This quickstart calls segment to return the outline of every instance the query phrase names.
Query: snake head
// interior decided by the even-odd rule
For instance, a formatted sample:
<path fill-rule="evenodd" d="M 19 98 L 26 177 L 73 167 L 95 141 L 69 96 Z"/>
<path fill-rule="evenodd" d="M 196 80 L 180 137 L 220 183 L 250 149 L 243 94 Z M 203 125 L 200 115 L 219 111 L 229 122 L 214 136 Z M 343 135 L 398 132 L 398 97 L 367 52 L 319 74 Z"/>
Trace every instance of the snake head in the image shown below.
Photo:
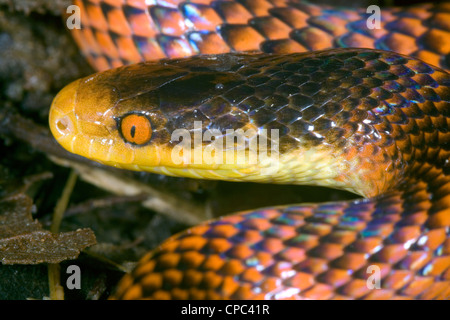
<path fill-rule="evenodd" d="M 50 109 L 49 120 L 50 129 L 56 140 L 67 150 L 73 153 L 81 155 L 91 159 L 114 163 L 128 162 L 132 161 L 129 153 L 123 151 L 124 146 L 116 143 L 114 136 L 116 124 L 111 115 L 112 110 L 111 107 L 117 102 L 119 95 L 116 88 L 102 82 L 103 76 L 98 74 L 85 78 L 71 83 L 61 90 L 55 98 Z"/>
<path fill-rule="evenodd" d="M 190 65 L 181 59 L 165 63 L 143 63 L 106 71 L 76 81 L 63 88 L 55 98 L 51 106 L 49 121 L 51 131 L 58 142 L 69 151 L 111 166 L 140 171 L 144 170 L 171 175 L 205 178 L 239 179 L 244 176 L 254 175 L 270 165 L 271 159 L 266 157 L 264 166 L 261 161 L 252 163 L 238 159 L 248 157 L 250 142 L 262 137 L 262 129 L 252 123 L 248 114 L 220 94 L 245 83 L 245 78 L 229 69 L 242 67 L 245 62 L 240 56 L 229 56 L 219 60 L 214 57 L 204 58 Z M 224 141 L 232 136 L 232 147 L 226 150 L 218 148 L 218 140 Z M 245 134 L 241 141 L 226 130 L 241 130 Z M 211 149 L 209 161 L 205 160 L 206 151 Z M 238 143 L 243 152 L 235 152 Z M 207 141 L 203 140 L 210 132 Z M 237 93 L 242 95 L 245 91 Z"/>

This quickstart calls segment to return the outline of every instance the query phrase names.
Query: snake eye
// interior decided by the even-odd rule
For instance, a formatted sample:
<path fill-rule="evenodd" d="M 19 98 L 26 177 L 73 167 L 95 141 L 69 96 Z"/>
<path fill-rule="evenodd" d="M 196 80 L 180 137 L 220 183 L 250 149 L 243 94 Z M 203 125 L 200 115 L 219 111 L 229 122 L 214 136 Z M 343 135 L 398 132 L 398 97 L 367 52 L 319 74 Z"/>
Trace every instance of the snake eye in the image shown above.
<path fill-rule="evenodd" d="M 151 139 L 152 133 L 152 129 L 150 121 L 145 115 L 135 114 L 128 114 L 123 117 L 120 121 L 119 130 L 123 138 L 128 142 L 132 144 L 138 145 L 142 145 L 147 143 Z"/>

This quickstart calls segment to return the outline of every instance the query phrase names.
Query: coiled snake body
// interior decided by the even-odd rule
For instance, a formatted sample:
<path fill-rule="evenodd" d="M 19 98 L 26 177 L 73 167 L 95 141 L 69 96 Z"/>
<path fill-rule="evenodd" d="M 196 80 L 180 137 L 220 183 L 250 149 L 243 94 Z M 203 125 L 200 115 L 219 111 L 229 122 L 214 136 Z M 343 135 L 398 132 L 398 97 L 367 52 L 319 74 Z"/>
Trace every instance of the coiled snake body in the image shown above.
<path fill-rule="evenodd" d="M 92 64 L 100 70 L 142 60 L 181 57 L 199 53 L 220 54 L 142 63 L 109 70 L 78 80 L 64 88 L 54 100 L 50 114 L 50 126 L 57 141 L 68 150 L 109 165 L 135 170 L 145 170 L 172 175 L 224 180 L 325 185 L 360 193 L 365 199 L 331 203 L 287 206 L 244 212 L 200 225 L 173 237 L 145 256 L 131 274 L 124 277 L 114 298 L 193 299 L 387 299 L 395 298 L 450 299 L 450 76 L 447 71 L 450 48 L 450 6 L 446 4 L 387 10 L 382 13 L 382 29 L 367 30 L 365 12 L 324 8 L 299 2 L 254 0 L 231 1 L 167 2 L 146 6 L 143 1 L 86 1 L 75 2 L 82 8 L 82 30 L 74 30 L 75 38 Z M 215 151 L 211 161 L 195 162 L 195 153 L 205 156 L 213 142 L 207 139 L 175 161 L 173 155 L 178 143 L 172 136 L 178 128 L 186 133 L 182 140 L 216 130 L 216 137 L 227 137 L 226 130 L 252 130 L 256 135 L 244 138 L 243 155 L 233 155 L 231 163 L 223 161 L 230 149 Z M 251 151 L 252 142 L 263 138 L 278 147 L 252 165 L 243 160 Z M 379 288 L 367 282 L 373 270 L 381 280 Z M 339 46 L 365 47 L 392 50 L 350 49 L 322 50 Z M 259 50 L 276 54 L 224 53 L 241 50 Z M 323 50 L 307 53 L 293 52 Z"/>

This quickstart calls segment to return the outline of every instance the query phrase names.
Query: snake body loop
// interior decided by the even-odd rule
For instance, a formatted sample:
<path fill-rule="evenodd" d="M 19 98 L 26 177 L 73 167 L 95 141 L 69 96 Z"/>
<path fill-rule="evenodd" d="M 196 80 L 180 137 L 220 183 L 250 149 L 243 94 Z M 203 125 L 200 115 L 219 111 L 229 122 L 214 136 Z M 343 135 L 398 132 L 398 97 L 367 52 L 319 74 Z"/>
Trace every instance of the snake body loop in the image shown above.
<path fill-rule="evenodd" d="M 277 207 L 244 212 L 199 225 L 171 238 L 142 258 L 135 270 L 123 278 L 113 298 L 128 299 L 379 299 L 407 298 L 424 299 L 450 299 L 450 74 L 445 70 L 449 51 L 448 25 L 442 22 L 450 10 L 447 4 L 418 7 L 405 11 L 398 9 L 387 11 L 382 30 L 369 31 L 361 27 L 364 13 L 315 6 L 297 2 L 274 2 L 247 0 L 204 3 L 167 2 L 146 7 L 138 1 L 75 2 L 83 7 L 85 28 L 75 32 L 75 37 L 93 65 L 100 69 L 150 58 L 178 57 L 215 50 L 221 54 L 141 63 L 102 72 L 71 83 L 55 97 L 50 114 L 50 127 L 57 141 L 70 151 L 107 164 L 133 170 L 145 170 L 172 175 L 224 180 L 327 185 L 359 193 L 367 198 L 350 201 Z M 265 138 L 278 145 L 277 157 L 250 165 L 237 156 L 232 163 L 219 162 L 227 156 L 225 150 L 211 163 L 194 163 L 192 156 L 174 162 L 173 151 L 177 145 L 171 133 L 180 128 L 187 132 L 186 139 L 213 129 L 225 136 L 226 130 L 254 130 L 257 135 L 244 141 L 247 156 L 253 138 Z M 356 44 L 393 51 L 365 49 L 335 49 L 306 53 L 291 52 Z M 274 54 L 222 53 L 236 50 L 263 50 Z M 380 289 L 368 283 L 373 271 L 381 278 Z M 203 141 L 198 150 L 204 156 L 212 141 Z M 274 164 L 277 169 L 261 175 L 266 166 Z M 403 50 L 428 62 L 394 52 Z M 429 37 L 445 39 L 435 44 Z M 323 35 L 321 40 L 310 38 L 315 34 Z M 279 135 L 266 135 L 273 128 Z M 180 16 L 185 24 L 175 23 Z"/>

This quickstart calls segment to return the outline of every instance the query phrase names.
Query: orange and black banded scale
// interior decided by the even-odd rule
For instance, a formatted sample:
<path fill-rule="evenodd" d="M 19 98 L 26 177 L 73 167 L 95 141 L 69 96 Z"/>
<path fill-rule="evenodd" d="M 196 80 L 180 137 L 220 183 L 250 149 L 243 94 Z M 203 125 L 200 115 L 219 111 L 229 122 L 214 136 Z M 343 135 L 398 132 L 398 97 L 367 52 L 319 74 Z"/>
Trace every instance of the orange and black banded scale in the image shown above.
<path fill-rule="evenodd" d="M 201 54 L 211 54 L 246 51 L 255 52 L 280 53 L 314 51 L 342 47 L 353 47 L 389 50 L 418 58 L 436 66 L 446 69 L 450 69 L 450 2 L 430 3 L 400 8 L 381 7 L 380 28 L 369 29 L 366 24 L 371 14 L 366 12 L 367 8 L 354 9 L 315 4 L 311 1 L 295 0 L 232 0 L 224 1 L 202 0 L 157 0 L 149 2 L 142 0 L 75 0 L 74 3 L 80 7 L 82 29 L 72 29 L 72 34 L 89 62 L 98 70 L 105 70 L 125 64 L 136 63 L 142 61 L 184 57 Z"/>

